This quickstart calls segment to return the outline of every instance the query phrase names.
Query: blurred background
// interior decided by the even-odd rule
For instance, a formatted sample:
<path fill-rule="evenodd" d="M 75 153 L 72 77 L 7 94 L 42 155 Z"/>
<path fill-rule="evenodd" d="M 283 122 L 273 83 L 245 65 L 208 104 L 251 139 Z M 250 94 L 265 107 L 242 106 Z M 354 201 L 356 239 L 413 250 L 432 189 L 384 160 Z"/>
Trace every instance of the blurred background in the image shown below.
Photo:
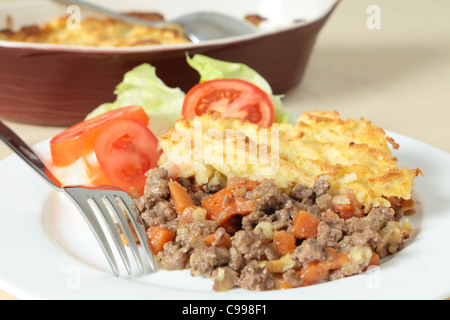
<path fill-rule="evenodd" d="M 287 105 L 292 106 L 297 103 L 301 110 L 318 109 L 336 109 L 345 117 L 357 118 L 363 116 L 386 129 L 404 134 L 450 152 L 450 18 L 450 0 L 342 0 L 320 35 L 302 84 L 285 99 Z M 367 27 L 367 21 L 372 16 L 366 12 L 370 5 L 376 5 L 380 8 L 381 28 L 372 30 Z"/>

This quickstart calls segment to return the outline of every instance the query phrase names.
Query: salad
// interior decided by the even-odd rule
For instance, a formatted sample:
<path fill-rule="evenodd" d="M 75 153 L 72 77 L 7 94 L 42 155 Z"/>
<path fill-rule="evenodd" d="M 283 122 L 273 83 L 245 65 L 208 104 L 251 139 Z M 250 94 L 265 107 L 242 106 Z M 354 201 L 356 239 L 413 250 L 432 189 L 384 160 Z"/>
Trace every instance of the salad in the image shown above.
<path fill-rule="evenodd" d="M 222 61 L 198 54 L 191 57 L 187 56 L 187 63 L 200 73 L 200 83 L 186 93 L 178 88 L 170 88 L 157 76 L 155 67 L 149 64 L 143 64 L 126 73 L 123 80 L 115 89 L 116 98 L 114 102 L 104 103 L 92 111 L 83 122 L 76 124 L 53 138 L 50 143 L 52 163 L 57 170 L 69 170 L 76 163 L 82 163 L 82 167 L 90 183 L 98 185 L 114 185 L 126 191 L 133 187 L 143 192 L 146 178 L 145 173 L 156 166 L 161 153 L 158 149 L 158 137 L 172 127 L 177 119 L 183 117 L 190 120 L 211 110 L 220 112 L 224 118 L 230 117 L 257 124 L 262 127 L 269 127 L 275 122 L 286 122 L 291 120 L 289 115 L 284 109 L 281 101 L 282 97 L 274 94 L 268 82 L 254 70 L 243 64 Z"/>

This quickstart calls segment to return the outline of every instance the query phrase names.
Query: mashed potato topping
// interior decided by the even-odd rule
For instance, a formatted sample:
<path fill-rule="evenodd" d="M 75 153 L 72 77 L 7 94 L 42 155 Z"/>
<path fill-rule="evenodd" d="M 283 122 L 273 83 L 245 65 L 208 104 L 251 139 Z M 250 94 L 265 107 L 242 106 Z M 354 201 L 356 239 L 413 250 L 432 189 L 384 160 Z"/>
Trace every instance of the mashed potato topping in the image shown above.
<path fill-rule="evenodd" d="M 273 179 L 278 188 L 288 190 L 300 183 L 311 188 L 317 179 L 326 179 L 331 186 L 330 193 L 335 194 L 352 192 L 365 213 L 369 212 L 372 207 L 391 206 L 390 198 L 410 200 L 415 177 L 420 173 L 420 169 L 401 168 L 397 166 L 397 159 L 392 155 L 389 143 L 395 150 L 399 147 L 382 129 L 363 119 L 357 120 L 343 120 L 337 112 L 310 112 L 302 115 L 297 121 L 296 125 L 285 123 L 274 124 L 271 129 L 262 129 L 253 124 L 234 119 L 220 119 L 216 114 L 210 113 L 190 121 L 179 119 L 174 128 L 160 138 L 160 145 L 164 153 L 159 163 L 182 178 L 194 177 L 197 183 L 201 185 L 218 176 L 238 176 L 256 180 L 262 178 Z"/>
<path fill-rule="evenodd" d="M 132 24 L 108 18 L 104 19 L 89 17 L 81 21 L 79 27 L 73 28 L 68 28 L 67 25 L 69 17 L 55 17 L 55 18 L 41 26 L 36 25 L 23 27 L 19 31 L 15 32 L 9 29 L 4 30 L 0 30 L 0 40 L 15 41 L 50 44 L 60 44 L 82 46 L 109 47 L 126 47 L 150 45 L 188 43 L 189 42 L 181 26 L 174 24 L 167 25 L 166 27 L 152 27 L 141 25 Z M 150 13 L 148 18 L 145 14 L 131 14 L 145 19 L 154 20 L 162 20 L 163 16 L 155 18 Z"/>

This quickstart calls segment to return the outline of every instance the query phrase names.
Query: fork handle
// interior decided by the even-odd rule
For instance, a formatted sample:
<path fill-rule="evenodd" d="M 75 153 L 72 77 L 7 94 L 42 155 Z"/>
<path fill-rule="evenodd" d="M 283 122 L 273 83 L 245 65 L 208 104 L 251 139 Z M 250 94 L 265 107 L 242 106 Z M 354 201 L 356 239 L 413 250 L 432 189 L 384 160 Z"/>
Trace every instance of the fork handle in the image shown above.
<path fill-rule="evenodd" d="M 62 186 L 60 182 L 50 171 L 41 160 L 29 146 L 18 136 L 0 120 L 0 139 L 9 147 L 21 158 L 49 183 L 52 187 L 61 188 Z"/>

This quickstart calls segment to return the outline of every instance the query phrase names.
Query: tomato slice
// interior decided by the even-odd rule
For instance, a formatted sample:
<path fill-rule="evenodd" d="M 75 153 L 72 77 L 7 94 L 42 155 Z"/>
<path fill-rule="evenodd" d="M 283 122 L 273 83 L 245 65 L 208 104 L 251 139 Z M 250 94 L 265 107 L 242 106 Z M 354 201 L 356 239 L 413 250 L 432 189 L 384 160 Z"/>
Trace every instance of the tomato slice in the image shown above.
<path fill-rule="evenodd" d="M 250 82 L 238 79 L 219 79 L 217 80 L 205 81 L 193 87 L 187 94 L 184 101 L 182 112 L 183 117 L 189 120 L 207 113 L 208 110 L 214 110 L 221 113 L 221 118 L 237 118 L 241 120 L 258 124 L 261 127 L 270 127 L 274 121 L 274 106 L 268 94 Z"/>
<path fill-rule="evenodd" d="M 99 184 L 113 185 L 127 191 L 133 186 L 143 193 L 146 180 L 145 172 L 157 166 L 161 152 L 157 150 L 158 146 L 158 140 L 150 130 L 142 123 L 134 119 L 119 118 L 110 121 L 104 125 L 96 137 L 91 136 L 86 142 L 83 148 L 83 159 L 87 173 L 92 183 Z"/>
<path fill-rule="evenodd" d="M 95 133 L 102 125 L 115 118 L 126 118 L 135 119 L 148 126 L 149 118 L 143 109 L 139 106 L 131 106 L 113 110 L 105 113 L 94 118 L 76 124 L 57 135 L 50 141 L 50 149 L 53 160 L 53 164 L 58 167 L 66 167 L 76 162 L 82 155 L 83 144 L 89 134 Z"/>
<path fill-rule="evenodd" d="M 95 150 L 95 145 L 98 135 L 98 134 L 93 133 L 86 138 L 83 145 L 82 152 L 83 165 L 90 182 L 95 185 L 113 185 L 109 179 L 105 174 L 103 170 L 98 161 Z"/>

